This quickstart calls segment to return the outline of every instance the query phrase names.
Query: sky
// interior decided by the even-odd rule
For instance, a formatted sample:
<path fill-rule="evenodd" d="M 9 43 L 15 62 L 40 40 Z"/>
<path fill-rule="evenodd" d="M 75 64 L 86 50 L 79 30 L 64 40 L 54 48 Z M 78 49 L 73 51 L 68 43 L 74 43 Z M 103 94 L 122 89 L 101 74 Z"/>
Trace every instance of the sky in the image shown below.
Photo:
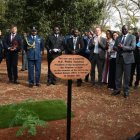
<path fill-rule="evenodd" d="M 121 22 L 120 21 L 118 10 L 117 12 L 115 8 L 111 8 L 110 12 L 111 10 L 110 14 L 111 12 L 110 17 L 110 19 L 108 23 L 108 24 L 111 28 L 111 30 L 115 30 L 119 31 L 120 29 L 117 27 L 115 27 L 116 24 Z M 137 26 L 140 30 L 140 11 L 135 15 L 139 17 L 139 23 L 138 21 Z M 125 17 L 126 16 L 125 13 L 124 9 L 121 9 L 122 17 Z M 132 7 L 134 6 L 133 4 Z M 128 0 L 128 1 L 129 1 L 130 0 Z"/>

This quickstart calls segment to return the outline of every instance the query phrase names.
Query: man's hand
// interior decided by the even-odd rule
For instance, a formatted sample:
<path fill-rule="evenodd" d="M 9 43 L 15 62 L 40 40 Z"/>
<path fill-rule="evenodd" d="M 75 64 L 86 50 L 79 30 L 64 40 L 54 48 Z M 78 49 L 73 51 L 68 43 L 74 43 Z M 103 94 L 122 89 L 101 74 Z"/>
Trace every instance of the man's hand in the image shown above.
<path fill-rule="evenodd" d="M 118 48 L 123 48 L 123 45 L 120 43 L 119 42 Z"/>
<path fill-rule="evenodd" d="M 11 46 L 10 51 L 15 51 L 17 49 L 12 47 Z"/>

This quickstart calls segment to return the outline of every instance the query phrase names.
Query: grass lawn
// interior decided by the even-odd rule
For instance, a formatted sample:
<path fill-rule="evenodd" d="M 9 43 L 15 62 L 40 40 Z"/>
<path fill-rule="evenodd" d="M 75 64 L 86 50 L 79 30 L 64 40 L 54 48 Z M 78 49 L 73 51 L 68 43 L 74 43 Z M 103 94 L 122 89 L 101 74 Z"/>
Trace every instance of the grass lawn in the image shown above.
<path fill-rule="evenodd" d="M 38 102 L 33 101 L 29 101 L 18 104 L 12 104 L 0 106 L 0 128 L 8 128 L 16 114 L 18 109 L 22 108 L 26 110 L 27 108 L 27 110 L 35 112 L 39 117 L 42 120 L 47 121 L 58 120 L 66 118 L 67 114 L 67 108 L 65 102 L 61 100 L 47 100 L 43 101 L 36 101 Z"/>

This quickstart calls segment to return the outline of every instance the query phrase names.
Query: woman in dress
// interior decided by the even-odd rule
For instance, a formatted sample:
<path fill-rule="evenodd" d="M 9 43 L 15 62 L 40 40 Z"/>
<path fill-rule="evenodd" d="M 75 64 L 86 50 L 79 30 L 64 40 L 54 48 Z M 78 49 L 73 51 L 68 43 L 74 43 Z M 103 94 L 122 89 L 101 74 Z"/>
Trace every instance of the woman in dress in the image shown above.
<path fill-rule="evenodd" d="M 109 58 L 109 67 L 108 82 L 108 88 L 112 90 L 113 89 L 115 89 L 116 85 L 115 87 L 115 82 L 116 68 L 116 58 L 117 52 L 113 50 L 113 48 L 115 41 L 119 35 L 119 33 L 117 32 L 113 32 L 113 39 L 111 44 L 113 45 L 110 45 L 109 55 L 110 53 Z"/>
<path fill-rule="evenodd" d="M 102 82 L 105 84 L 109 83 L 108 82 L 108 77 L 109 69 L 109 65 L 110 53 L 112 49 L 114 44 L 113 35 L 112 31 L 111 30 L 107 30 L 106 33 L 107 42 L 106 47 L 106 58 L 105 62 L 104 67 L 102 78 Z"/>

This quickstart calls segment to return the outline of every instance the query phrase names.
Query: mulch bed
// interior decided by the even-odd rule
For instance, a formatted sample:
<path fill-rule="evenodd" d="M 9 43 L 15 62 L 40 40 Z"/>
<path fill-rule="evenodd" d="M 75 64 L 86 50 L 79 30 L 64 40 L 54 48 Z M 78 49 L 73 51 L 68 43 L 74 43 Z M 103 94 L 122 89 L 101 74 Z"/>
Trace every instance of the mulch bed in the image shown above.
<path fill-rule="evenodd" d="M 107 89 L 106 85 L 101 87 L 97 86 L 91 86 L 91 84 L 83 82 L 81 87 L 76 87 L 76 81 L 73 81 L 72 109 L 74 112 L 75 116 L 72 120 L 72 140 L 125 140 L 129 136 L 133 135 L 139 131 L 140 131 L 140 87 L 136 91 L 131 87 L 130 93 L 130 97 L 126 100 L 121 94 L 116 97 L 111 96 L 111 91 Z M 57 81 L 57 85 L 53 85 L 49 86 L 46 85 L 47 79 L 47 66 L 46 55 L 43 60 L 42 66 L 41 83 L 41 87 L 35 87 L 32 89 L 28 88 L 27 75 L 27 71 L 20 71 L 21 67 L 21 61 L 19 61 L 19 77 L 20 85 L 8 84 L 8 80 L 5 62 L 4 60 L 0 65 L 0 103 L 1 105 L 5 104 L 16 103 L 26 100 L 31 99 L 35 100 L 54 99 L 62 99 L 67 101 L 67 81 L 58 79 Z M 20 137 L 16 139 L 16 132 L 18 128 L 14 128 L 0 129 L 0 140 L 23 140 L 27 139 L 32 140 L 66 140 L 66 120 L 59 121 L 49 122 L 48 128 L 44 129 L 42 128 L 38 128 L 38 134 L 34 137 L 28 137 L 27 133 Z"/>

